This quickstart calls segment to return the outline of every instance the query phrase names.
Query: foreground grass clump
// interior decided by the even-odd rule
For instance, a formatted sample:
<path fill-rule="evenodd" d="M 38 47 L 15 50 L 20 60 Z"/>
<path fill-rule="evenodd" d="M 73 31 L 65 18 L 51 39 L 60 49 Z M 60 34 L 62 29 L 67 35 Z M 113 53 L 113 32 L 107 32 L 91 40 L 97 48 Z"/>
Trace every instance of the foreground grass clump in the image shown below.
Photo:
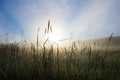
<path fill-rule="evenodd" d="M 11 44 L 0 44 L 0 80 L 119 80 L 120 78 L 120 52 L 118 51 L 114 52 L 104 51 L 92 51 L 91 47 L 89 46 L 86 47 L 81 50 L 80 50 L 73 45 L 72 46 L 68 48 L 60 49 L 59 47 L 55 50 L 53 45 L 52 45 L 48 48 L 47 48 L 44 46 L 38 49 L 37 47 L 36 49 L 34 44 L 29 45 L 31 46 L 25 46 L 28 44 L 9 43 Z"/>

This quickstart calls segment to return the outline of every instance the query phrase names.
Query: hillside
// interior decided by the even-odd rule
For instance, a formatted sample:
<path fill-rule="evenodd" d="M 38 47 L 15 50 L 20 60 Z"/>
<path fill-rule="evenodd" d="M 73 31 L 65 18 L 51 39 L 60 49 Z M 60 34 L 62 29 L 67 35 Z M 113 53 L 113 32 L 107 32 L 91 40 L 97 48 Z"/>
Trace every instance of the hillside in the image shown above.
<path fill-rule="evenodd" d="M 77 41 L 76 44 L 80 43 L 78 44 L 80 45 L 84 45 L 91 46 L 93 48 L 97 47 L 95 48 L 100 49 L 104 49 L 108 47 L 110 51 L 111 50 L 120 50 L 120 36 L 114 36 L 114 38 L 113 36 L 109 42 L 109 37 L 96 39 L 89 40 L 83 41 Z"/>

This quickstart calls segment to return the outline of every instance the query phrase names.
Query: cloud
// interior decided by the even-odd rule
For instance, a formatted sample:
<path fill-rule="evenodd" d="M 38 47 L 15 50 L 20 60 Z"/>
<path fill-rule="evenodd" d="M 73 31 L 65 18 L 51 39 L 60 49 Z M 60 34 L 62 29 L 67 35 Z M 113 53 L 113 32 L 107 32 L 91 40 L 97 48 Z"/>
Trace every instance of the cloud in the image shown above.
<path fill-rule="evenodd" d="M 22 40 L 23 40 L 22 36 L 18 34 L 15 34 L 11 32 L 6 30 L 7 29 L 3 29 L 1 26 L 0 29 L 0 42 L 8 42 L 6 41 L 11 42 L 18 41 L 18 42 Z"/>
<path fill-rule="evenodd" d="M 106 36 L 102 34 L 105 34 L 105 32 L 103 32 L 109 28 L 107 27 L 108 25 L 111 27 L 114 27 L 112 26 L 111 26 L 108 24 L 112 24 L 107 22 L 109 22 L 108 17 L 109 17 L 111 16 L 107 16 L 111 11 L 111 9 L 114 5 L 115 7 L 116 0 L 108 0 L 110 1 L 106 0 L 102 1 L 104 0 L 99 1 L 97 0 L 93 0 L 81 11 L 79 11 L 79 14 L 76 18 L 72 24 L 72 26 L 76 26 L 72 28 L 74 28 L 74 31 L 72 32 L 77 32 L 75 33 L 80 34 L 76 37 L 80 36 L 85 38 L 89 37 L 88 38 L 93 36 L 94 37 L 98 35 L 95 35 L 96 33 L 99 34 L 98 33 L 102 35 L 102 36 Z M 89 36 L 87 35 L 91 34 L 93 35 Z M 105 24 L 106 22 L 107 24 L 107 25 Z M 109 32 L 108 30 L 107 32 Z M 99 36 L 100 38 L 100 35 Z"/>
<path fill-rule="evenodd" d="M 67 6 L 66 7 L 67 1 L 68 0 L 60 1 L 58 2 L 57 0 L 49 1 L 51 0 L 44 1 L 46 0 L 34 0 L 36 1 L 30 0 L 31 1 L 23 0 L 19 0 L 15 2 L 10 2 L 8 6 L 8 4 L 6 4 L 7 6 L 6 8 L 10 14 L 12 14 L 21 25 L 24 32 L 25 36 L 31 38 L 29 39 L 34 39 L 36 38 L 37 28 L 40 27 L 43 33 L 44 28 L 47 27 L 47 22 L 50 18 L 51 22 L 52 26 L 53 24 L 53 28 L 61 29 L 63 30 L 60 31 L 62 31 L 66 29 L 63 27 L 65 27 L 66 23 L 65 19 L 69 14 L 69 10 Z M 64 28 L 64 29 L 62 29 L 62 28 Z M 29 36 L 30 35 L 32 36 Z"/>
<path fill-rule="evenodd" d="M 105 36 L 112 32 L 115 32 L 118 27 L 115 27 L 120 25 L 119 23 L 112 22 L 110 21 L 112 17 L 109 15 L 111 14 L 115 15 L 115 13 L 110 12 L 117 8 L 115 8 L 113 7 L 117 4 L 115 3 L 119 3 L 119 0 L 92 0 L 90 1 L 78 0 L 39 0 L 16 0 L 15 2 L 11 1 L 5 2 L 5 8 L 8 13 L 13 16 L 20 25 L 24 33 L 24 37 L 27 39 L 34 40 L 36 39 L 37 30 L 39 26 L 41 31 L 42 32 L 44 32 L 44 28 L 47 27 L 47 23 L 50 18 L 51 22 L 51 23 L 55 31 L 60 31 L 67 34 L 65 35 L 68 35 L 68 33 L 73 32 L 73 37 L 76 39 L 87 39 L 92 38 Z M 40 33 L 40 37 L 40 38 L 44 38 L 42 37 L 43 33 Z M 119 19 L 117 18 L 118 20 L 116 21 L 119 21 Z M 110 26 L 108 27 L 105 26 Z M 118 13 L 117 15 L 119 15 Z"/>
<path fill-rule="evenodd" d="M 0 42 L 5 42 L 7 39 L 9 42 L 18 41 L 22 40 L 22 39 L 21 35 L 16 33 L 16 32 L 9 30 L 11 29 L 7 27 L 8 25 L 7 26 L 8 22 L 6 18 L 5 17 L 5 16 L 0 13 Z M 10 26 L 10 25 L 9 24 L 9 26 Z"/>

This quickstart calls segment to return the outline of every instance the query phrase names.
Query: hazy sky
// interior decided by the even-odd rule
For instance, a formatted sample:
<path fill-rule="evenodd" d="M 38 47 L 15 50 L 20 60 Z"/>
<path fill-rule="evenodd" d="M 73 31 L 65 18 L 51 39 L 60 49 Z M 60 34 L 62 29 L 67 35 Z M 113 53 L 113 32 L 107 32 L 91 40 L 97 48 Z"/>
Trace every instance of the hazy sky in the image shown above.
<path fill-rule="evenodd" d="M 92 39 L 96 38 L 109 36 L 112 32 L 115 36 L 120 35 L 120 0 L 0 0 L 0 38 L 1 40 L 4 34 L 4 33 L 8 32 L 12 39 L 15 38 L 19 40 L 19 39 L 24 38 L 27 40 L 35 40 L 36 38 L 37 28 L 40 27 L 40 37 L 42 40 L 44 30 L 47 26 L 48 20 L 50 19 L 52 27 L 54 28 L 53 31 L 54 32 L 58 32 L 61 34 L 68 36 L 69 36 L 71 32 L 73 36 L 73 39 L 78 39 L 83 40 Z"/>

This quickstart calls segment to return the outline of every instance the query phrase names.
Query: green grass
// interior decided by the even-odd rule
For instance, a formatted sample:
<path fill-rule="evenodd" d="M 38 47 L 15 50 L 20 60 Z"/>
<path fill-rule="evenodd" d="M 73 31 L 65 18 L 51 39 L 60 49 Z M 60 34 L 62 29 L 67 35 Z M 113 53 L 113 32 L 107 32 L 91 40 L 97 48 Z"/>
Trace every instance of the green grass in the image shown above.
<path fill-rule="evenodd" d="M 76 49 L 73 45 L 69 48 L 64 48 L 63 50 L 59 49 L 56 52 L 51 44 L 50 48 L 46 48 L 45 46 L 38 50 L 39 49 L 36 49 L 34 44 L 31 44 L 31 46 L 20 46 L 20 44 L 15 43 L 11 43 L 9 44 L 1 44 L 0 47 L 0 80 L 119 80 L 120 78 L 120 52 L 113 52 L 105 51 L 101 52 L 97 51 L 92 51 L 90 46 L 83 50 Z"/>

